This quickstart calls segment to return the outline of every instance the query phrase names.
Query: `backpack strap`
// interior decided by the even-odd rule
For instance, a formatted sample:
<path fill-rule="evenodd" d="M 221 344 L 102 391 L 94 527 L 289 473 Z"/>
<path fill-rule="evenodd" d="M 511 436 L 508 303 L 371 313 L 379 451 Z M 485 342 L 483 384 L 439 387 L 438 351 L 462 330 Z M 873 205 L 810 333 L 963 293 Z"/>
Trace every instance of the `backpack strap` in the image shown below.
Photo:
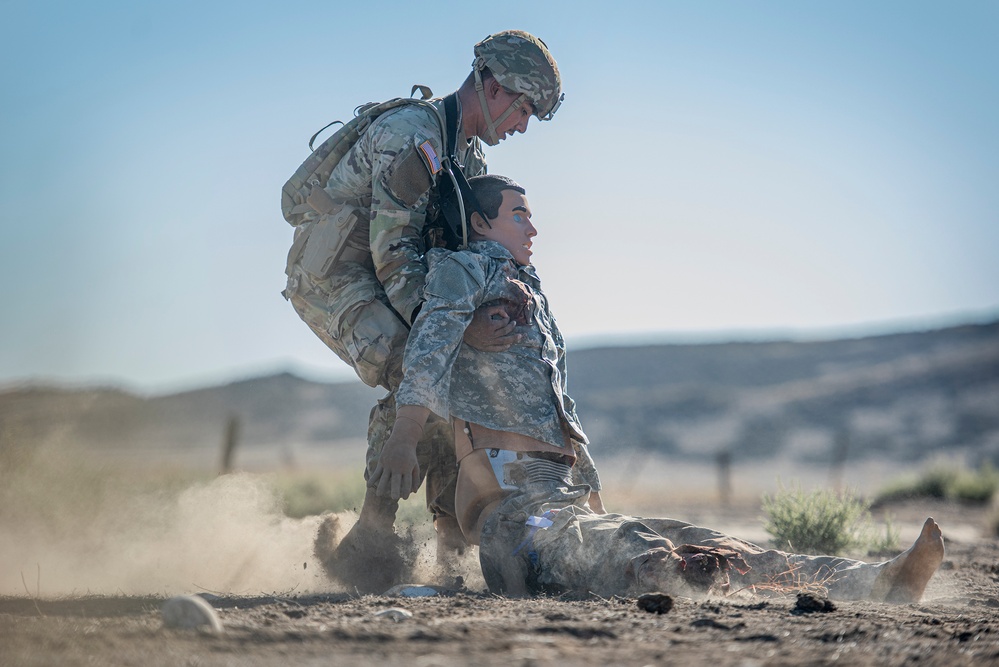
<path fill-rule="evenodd" d="M 440 196 L 443 203 L 441 209 L 450 232 L 457 241 L 459 228 L 461 232 L 459 251 L 468 247 L 468 236 L 465 202 L 467 203 L 486 220 L 482 207 L 473 193 L 462 170 L 463 165 L 457 160 L 458 116 L 458 98 L 456 92 L 444 98 L 443 103 L 445 114 L 445 132 L 447 160 L 446 170 L 451 182 L 442 180 L 438 187 Z M 448 199 L 453 199 L 457 206 L 448 205 Z"/>
<path fill-rule="evenodd" d="M 446 128 L 446 143 L 445 150 L 448 157 L 454 160 L 457 151 L 458 119 L 458 108 L 457 91 L 445 97 L 443 101 L 445 110 Z"/>

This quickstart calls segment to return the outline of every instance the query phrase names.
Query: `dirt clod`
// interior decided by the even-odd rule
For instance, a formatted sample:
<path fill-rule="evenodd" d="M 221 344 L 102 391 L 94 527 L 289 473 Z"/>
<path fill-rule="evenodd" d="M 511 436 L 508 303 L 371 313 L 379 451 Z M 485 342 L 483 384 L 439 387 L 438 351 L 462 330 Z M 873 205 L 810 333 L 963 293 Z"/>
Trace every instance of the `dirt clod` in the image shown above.
<path fill-rule="evenodd" d="M 674 599 L 669 595 L 661 593 L 650 593 L 639 596 L 636 601 L 636 606 L 643 611 L 650 613 L 661 614 L 665 614 L 674 608 Z"/>
<path fill-rule="evenodd" d="M 798 593 L 797 600 L 794 611 L 798 613 L 809 613 L 820 612 L 825 613 L 835 611 L 837 607 L 830 600 L 808 593 Z"/>

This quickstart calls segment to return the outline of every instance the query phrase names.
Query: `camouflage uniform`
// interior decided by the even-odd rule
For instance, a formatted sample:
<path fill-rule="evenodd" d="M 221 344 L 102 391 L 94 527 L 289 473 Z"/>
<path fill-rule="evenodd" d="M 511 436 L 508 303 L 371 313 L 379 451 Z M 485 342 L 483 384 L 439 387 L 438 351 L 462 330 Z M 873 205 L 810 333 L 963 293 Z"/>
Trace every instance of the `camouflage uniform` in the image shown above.
<path fill-rule="evenodd" d="M 499 431 L 518 433 L 563 449 L 570 440 L 580 481 L 596 491 L 601 490 L 599 476 L 586 447 L 588 440 L 580 425 L 573 400 L 566 391 L 565 345 L 533 266 L 518 266 L 506 249 L 495 241 L 474 241 L 467 251 L 451 252 L 439 249 L 429 251 L 425 301 L 407 346 L 404 365 L 406 375 L 396 395 L 400 404 L 424 406 L 437 415 L 469 421 Z M 483 353 L 462 343 L 462 334 L 476 308 L 483 305 L 503 305 L 515 321 L 522 340 L 505 352 Z"/>
<path fill-rule="evenodd" d="M 348 238 L 346 251 L 327 279 L 319 279 L 294 265 L 289 281 L 298 288 L 288 295 L 293 307 L 318 337 L 355 371 L 367 385 L 385 387 L 390 393 L 374 407 L 370 415 L 365 478 L 373 471 L 383 444 L 391 432 L 395 409 L 394 392 L 402 378 L 401 364 L 411 319 L 421 303 L 426 272 L 423 234 L 430 208 L 434 206 L 435 182 L 441 175 L 421 145 L 428 141 L 436 157 L 448 154 L 442 143 L 440 126 L 431 109 L 406 104 L 379 117 L 337 165 L 324 189 L 337 202 L 370 211 L 370 218 L 359 223 Z M 453 488 L 455 472 L 450 424 L 436 419 L 428 424 L 418 452 L 421 473 L 426 474 L 428 507 L 436 514 L 453 514 Z M 459 131 L 457 156 L 468 178 L 485 172 L 486 166 L 479 139 L 468 140 Z M 307 225 L 295 230 L 297 234 L 309 233 Z M 442 110 L 441 99 L 431 102 Z"/>
<path fill-rule="evenodd" d="M 830 598 L 848 600 L 868 599 L 883 600 L 888 593 L 877 580 L 887 563 L 869 563 L 837 557 L 791 554 L 772 550 L 708 529 L 671 519 L 639 518 L 617 514 L 597 514 L 582 506 L 588 492 L 566 480 L 560 485 L 537 486 L 518 491 L 503 501 L 484 523 L 479 549 L 483 575 L 492 592 L 520 594 L 591 592 L 605 597 L 613 595 L 630 596 L 656 591 L 693 598 L 717 589 L 722 582 L 728 590 L 742 590 L 753 586 L 797 588 L 808 582 L 824 586 Z M 704 575 L 695 558 L 681 563 L 680 556 L 666 554 L 685 544 L 722 553 L 742 565 Z"/>

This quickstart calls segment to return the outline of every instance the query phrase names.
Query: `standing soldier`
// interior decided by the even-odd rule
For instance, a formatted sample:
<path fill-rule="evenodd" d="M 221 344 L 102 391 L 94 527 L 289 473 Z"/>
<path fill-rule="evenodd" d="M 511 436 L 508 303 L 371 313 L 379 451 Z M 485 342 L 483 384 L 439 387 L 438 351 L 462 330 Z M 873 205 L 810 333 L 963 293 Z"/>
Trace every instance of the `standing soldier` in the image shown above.
<path fill-rule="evenodd" d="M 463 208 L 476 205 L 468 193 L 466 179 L 486 172 L 481 142 L 494 146 L 512 134 L 526 132 L 531 115 L 549 121 L 564 99 L 557 64 L 542 41 L 524 31 L 510 30 L 491 35 L 475 45 L 472 71 L 454 94 L 427 102 L 415 100 L 374 106 L 373 120 L 357 126 L 358 134 L 324 182 L 316 178 L 305 201 L 294 201 L 305 214 L 291 223 L 296 225 L 295 241 L 289 256 L 287 297 L 304 322 L 370 386 L 382 386 L 390 392 L 372 409 L 369 420 L 365 480 L 372 473 L 395 420 L 395 392 L 402 378 L 402 359 L 410 327 L 422 305 L 426 270 L 423 255 L 429 247 L 446 245 L 455 250 L 466 242 Z M 380 497 L 369 487 L 357 522 L 333 559 L 324 559 L 331 574 L 374 592 L 392 580 L 393 525 L 399 501 Z M 465 546 L 453 511 L 456 470 L 451 427 L 444 419 L 426 423 L 418 448 L 419 471 L 426 476 L 427 505 L 434 517 L 440 554 Z M 466 334 L 466 342 L 482 351 L 504 350 L 518 338 L 512 333 L 515 325 L 493 311 L 478 311 Z M 375 575 L 367 586 L 356 578 L 361 572 Z M 358 569 L 347 566 L 349 560 L 365 562 Z"/>

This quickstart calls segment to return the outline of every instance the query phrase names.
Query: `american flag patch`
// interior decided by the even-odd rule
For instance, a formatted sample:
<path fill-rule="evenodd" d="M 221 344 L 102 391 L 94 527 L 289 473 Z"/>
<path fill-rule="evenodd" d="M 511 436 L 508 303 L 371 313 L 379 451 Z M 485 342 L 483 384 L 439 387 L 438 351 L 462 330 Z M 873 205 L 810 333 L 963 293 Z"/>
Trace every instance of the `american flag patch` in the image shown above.
<path fill-rule="evenodd" d="M 419 145 L 419 149 L 423 154 L 433 174 L 435 174 L 440 171 L 442 167 L 440 160 L 433 147 L 429 141 L 426 141 Z"/>

